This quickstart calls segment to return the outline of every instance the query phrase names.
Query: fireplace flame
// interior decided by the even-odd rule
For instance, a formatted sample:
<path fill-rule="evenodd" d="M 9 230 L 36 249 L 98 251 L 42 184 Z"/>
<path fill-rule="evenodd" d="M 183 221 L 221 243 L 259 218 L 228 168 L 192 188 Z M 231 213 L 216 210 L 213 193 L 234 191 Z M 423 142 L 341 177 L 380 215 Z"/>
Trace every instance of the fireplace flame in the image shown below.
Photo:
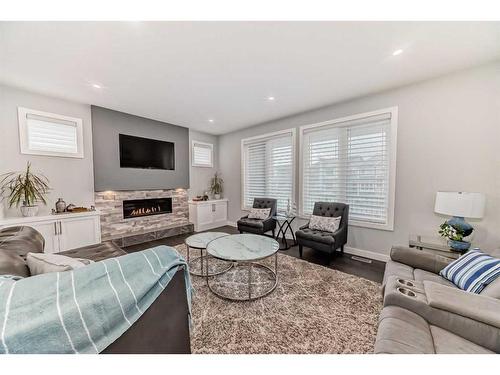
<path fill-rule="evenodd" d="M 146 215 L 157 212 L 161 211 L 161 209 L 159 205 L 155 207 L 146 208 L 134 209 L 130 214 L 130 216 L 141 216 Z"/>

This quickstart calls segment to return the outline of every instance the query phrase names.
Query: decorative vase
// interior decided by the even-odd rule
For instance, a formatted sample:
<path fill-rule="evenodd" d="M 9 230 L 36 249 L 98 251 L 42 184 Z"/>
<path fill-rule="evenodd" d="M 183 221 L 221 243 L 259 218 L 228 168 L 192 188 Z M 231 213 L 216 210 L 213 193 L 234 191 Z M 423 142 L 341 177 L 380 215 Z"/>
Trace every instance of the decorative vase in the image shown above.
<path fill-rule="evenodd" d="M 55 205 L 57 214 L 58 213 L 61 213 L 65 211 L 66 209 L 66 203 L 62 198 L 58 198 L 58 200 Z"/>
<path fill-rule="evenodd" d="M 448 240 L 448 244 L 450 247 L 451 248 L 456 251 L 463 252 L 469 249 L 472 243 L 464 241 Z"/>
<path fill-rule="evenodd" d="M 36 216 L 36 215 L 38 212 L 38 206 L 34 205 L 30 206 L 26 205 L 24 205 L 20 207 L 20 209 L 22 216 L 27 217 L 31 217 Z"/>
<path fill-rule="evenodd" d="M 221 195 L 219 194 L 214 194 L 214 199 L 217 200 L 221 199 Z"/>

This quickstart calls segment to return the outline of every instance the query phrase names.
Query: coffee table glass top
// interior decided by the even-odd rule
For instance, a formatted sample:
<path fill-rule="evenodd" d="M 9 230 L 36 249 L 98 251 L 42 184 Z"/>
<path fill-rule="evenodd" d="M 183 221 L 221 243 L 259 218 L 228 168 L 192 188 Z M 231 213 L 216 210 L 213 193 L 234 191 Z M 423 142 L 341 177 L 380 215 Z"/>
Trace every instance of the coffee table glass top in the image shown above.
<path fill-rule="evenodd" d="M 237 234 L 218 238 L 210 242 L 207 247 L 207 253 L 217 258 L 230 261 L 252 261 L 266 258 L 276 253 L 279 249 L 279 245 L 277 241 L 272 238 L 260 235 L 248 234 Z"/>
<path fill-rule="evenodd" d="M 186 245 L 192 248 L 202 249 L 206 249 L 207 245 L 212 241 L 219 238 L 230 235 L 228 233 L 218 232 L 205 232 L 201 233 L 195 234 L 189 237 L 185 241 Z"/>

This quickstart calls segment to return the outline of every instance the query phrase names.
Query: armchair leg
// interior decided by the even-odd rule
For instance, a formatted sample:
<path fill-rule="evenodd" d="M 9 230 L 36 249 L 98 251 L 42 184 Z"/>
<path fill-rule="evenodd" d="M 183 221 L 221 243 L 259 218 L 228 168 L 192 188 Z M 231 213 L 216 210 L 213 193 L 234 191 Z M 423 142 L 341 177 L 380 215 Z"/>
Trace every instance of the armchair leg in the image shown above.
<path fill-rule="evenodd" d="M 243 231 L 241 230 L 238 231 L 240 232 L 238 233 L 243 234 Z"/>
<path fill-rule="evenodd" d="M 276 228 L 272 229 L 272 234 L 273 238 L 277 237 L 275 235 L 275 229 Z"/>
<path fill-rule="evenodd" d="M 344 252 L 344 245 L 342 245 L 341 248 L 341 253 L 343 256 Z"/>
<path fill-rule="evenodd" d="M 299 254 L 300 258 L 302 258 L 303 250 L 303 246 L 299 244 Z"/>

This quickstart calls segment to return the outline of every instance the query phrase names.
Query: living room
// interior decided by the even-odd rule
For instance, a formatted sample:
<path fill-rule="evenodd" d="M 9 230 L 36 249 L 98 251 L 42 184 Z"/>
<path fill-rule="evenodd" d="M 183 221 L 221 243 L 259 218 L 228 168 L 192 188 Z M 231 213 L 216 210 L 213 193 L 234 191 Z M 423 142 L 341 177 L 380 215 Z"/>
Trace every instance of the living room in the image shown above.
<path fill-rule="evenodd" d="M 500 137 L 500 21 L 269 21 L 131 21 L 0 21 L 0 121 L 2 125 L 0 177 L 0 354 L 232 354 L 347 354 L 464 354 L 500 353 L 500 160 L 496 146 Z"/>

